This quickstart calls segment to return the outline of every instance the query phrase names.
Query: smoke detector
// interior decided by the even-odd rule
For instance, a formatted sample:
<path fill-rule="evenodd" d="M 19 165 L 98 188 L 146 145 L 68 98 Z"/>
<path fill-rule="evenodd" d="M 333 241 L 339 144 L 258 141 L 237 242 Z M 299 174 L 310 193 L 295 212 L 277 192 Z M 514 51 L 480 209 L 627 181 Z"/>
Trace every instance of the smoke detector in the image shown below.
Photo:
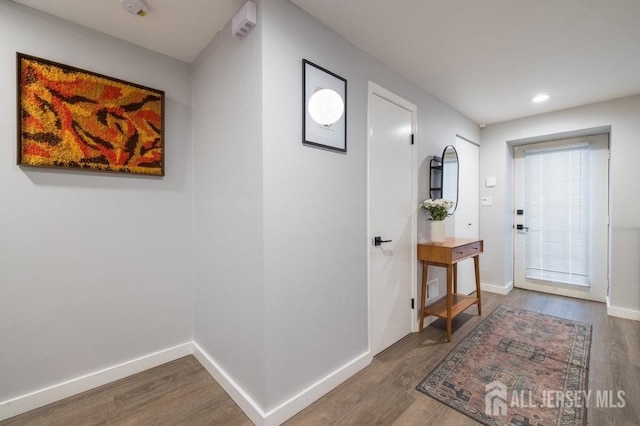
<path fill-rule="evenodd" d="M 140 16 L 145 16 L 149 10 L 148 6 L 144 0 L 121 0 L 121 5 L 124 9 L 130 13 Z"/>

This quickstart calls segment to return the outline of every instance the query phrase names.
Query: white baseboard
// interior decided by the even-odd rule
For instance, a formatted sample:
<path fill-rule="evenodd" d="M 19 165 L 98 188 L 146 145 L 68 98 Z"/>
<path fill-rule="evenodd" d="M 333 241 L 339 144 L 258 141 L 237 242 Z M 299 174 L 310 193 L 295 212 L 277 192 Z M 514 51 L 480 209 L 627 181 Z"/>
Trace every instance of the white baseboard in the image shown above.
<path fill-rule="evenodd" d="M 607 315 L 626 319 L 640 321 L 640 311 L 616 307 L 610 305 L 609 297 L 607 297 Z"/>
<path fill-rule="evenodd" d="M 193 342 L 193 354 L 214 379 L 219 384 L 256 426 L 264 425 L 265 413 L 259 406 L 232 378 L 214 361 L 212 357 L 208 354 L 195 342 Z"/>
<path fill-rule="evenodd" d="M 296 414 L 340 384 L 371 363 L 372 358 L 369 352 L 364 353 L 345 365 L 341 367 L 301 392 L 267 413 L 239 386 L 235 382 L 198 344 L 194 342 L 194 355 L 217 382 L 229 395 L 256 426 L 274 426 L 279 425 Z"/>
<path fill-rule="evenodd" d="M 0 402 L 0 421 L 26 412 L 100 386 L 129 376 L 174 360 L 193 353 L 192 342 L 182 344 L 147 355 L 82 376 L 8 400 Z"/>
<path fill-rule="evenodd" d="M 513 282 L 509 282 L 506 287 L 495 285 L 493 284 L 481 283 L 481 290 L 489 292 L 498 294 L 505 295 L 509 294 L 513 289 Z"/>
<path fill-rule="evenodd" d="M 237 404 L 253 423 L 259 426 L 273 426 L 281 424 L 371 363 L 373 358 L 368 351 L 360 355 L 267 413 L 195 342 L 188 342 L 82 376 L 8 400 L 0 402 L 0 421 L 126 377 L 191 354 L 195 357 Z"/>
<path fill-rule="evenodd" d="M 276 426 L 281 424 L 314 402 L 370 364 L 373 359 L 370 352 L 367 351 L 310 386 L 301 392 L 267 413 L 265 417 L 264 426 Z"/>

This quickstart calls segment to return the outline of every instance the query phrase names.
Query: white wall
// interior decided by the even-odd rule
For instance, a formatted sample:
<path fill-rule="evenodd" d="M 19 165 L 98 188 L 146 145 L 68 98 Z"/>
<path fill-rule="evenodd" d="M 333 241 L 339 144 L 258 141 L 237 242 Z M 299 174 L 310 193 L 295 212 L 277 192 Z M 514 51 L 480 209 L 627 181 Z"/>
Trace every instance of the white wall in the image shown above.
<path fill-rule="evenodd" d="M 427 156 L 441 153 L 445 145 L 454 144 L 456 133 L 478 141 L 479 131 L 476 125 L 424 91 L 409 83 L 378 61 L 342 38 L 286 0 L 262 2 L 263 50 L 264 205 L 265 294 L 266 410 L 270 410 L 367 351 L 367 261 L 368 249 L 366 216 L 367 200 L 366 162 L 367 120 L 367 87 L 369 79 L 418 106 L 418 165 L 420 172 L 420 198 L 427 194 L 428 168 L 422 165 Z M 336 153 L 302 145 L 302 61 L 303 57 L 347 79 L 347 114 L 348 120 L 347 153 Z M 420 217 L 419 229 L 422 233 L 424 218 Z"/>
<path fill-rule="evenodd" d="M 261 26 L 256 27 L 242 41 L 232 36 L 228 24 L 201 53 L 192 66 L 194 171 L 194 264 L 195 310 L 194 328 L 195 340 L 220 367 L 260 406 L 264 406 L 264 352 L 263 227 L 262 103 L 261 54 Z"/>
<path fill-rule="evenodd" d="M 0 390 L 1 401 L 191 340 L 191 173 L 189 65 L 3 0 L 0 4 L 0 197 Z M 166 177 L 160 178 L 92 172 L 36 169 L 16 166 L 16 50 L 166 91 Z"/>
<path fill-rule="evenodd" d="M 418 105 L 418 143 L 419 199 L 428 196 L 428 156 L 437 155 L 459 135 L 479 141 L 476 125 L 343 39 L 286 0 L 258 1 L 260 24 L 243 41 L 231 37 L 226 26 L 189 69 L 188 65 L 7 2 L 0 3 L 0 67 L 3 75 L 14 76 L 16 50 L 167 91 L 167 176 L 161 179 L 94 173 L 34 170 L 15 167 L 15 79 L 0 80 L 0 125 L 6 141 L 0 147 L 0 194 L 5 205 L 0 211 L 0 281 L 3 291 L 0 301 L 0 401 L 176 344 L 193 339 L 263 413 L 269 413 L 285 401 L 353 361 L 367 350 L 367 278 L 366 195 L 367 86 L 369 79 Z M 348 152 L 342 155 L 301 145 L 302 63 L 304 57 L 348 79 Z M 421 216 L 418 231 L 427 229 Z"/>
<path fill-rule="evenodd" d="M 640 180 L 640 171 L 637 160 L 640 156 L 640 96 L 625 98 L 488 126 L 482 132 L 481 167 L 481 182 L 488 176 L 496 176 L 498 184 L 495 188 L 481 188 L 481 195 L 493 196 L 493 207 L 481 207 L 481 237 L 485 239 L 485 253 L 483 257 L 483 272 L 491 284 L 505 287 L 512 280 L 513 270 L 513 218 L 512 157 L 507 142 L 511 141 L 610 126 L 611 130 L 610 151 L 611 248 L 611 279 L 610 306 L 640 317 L 640 270 L 638 266 L 640 255 L 640 203 L 633 185 Z"/>

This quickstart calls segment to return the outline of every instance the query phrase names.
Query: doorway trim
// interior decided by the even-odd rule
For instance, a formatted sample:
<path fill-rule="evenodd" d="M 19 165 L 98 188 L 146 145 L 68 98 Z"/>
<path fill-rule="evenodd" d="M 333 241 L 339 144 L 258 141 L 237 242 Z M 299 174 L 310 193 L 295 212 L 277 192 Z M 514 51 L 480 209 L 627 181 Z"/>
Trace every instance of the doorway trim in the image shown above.
<path fill-rule="evenodd" d="M 418 319 L 416 307 L 419 303 L 417 301 L 417 177 L 416 156 L 417 146 L 415 142 L 417 133 L 417 106 L 373 82 L 369 80 L 368 85 L 367 108 L 367 145 L 366 149 L 367 197 L 366 219 L 367 229 L 367 239 L 365 247 L 367 270 L 367 307 L 368 353 L 372 351 L 371 344 L 372 340 L 371 329 L 372 320 L 371 297 L 371 261 L 369 253 L 371 243 L 373 238 L 370 227 L 371 223 L 370 213 L 371 203 L 370 149 L 371 143 L 371 120 L 370 111 L 373 96 L 378 96 L 409 111 L 411 115 L 413 142 L 411 149 L 411 179 L 412 183 L 411 196 L 411 203 L 415 207 L 411 214 L 411 296 L 415 304 L 412 308 L 407 300 L 407 309 L 412 310 L 411 332 L 416 332 L 418 328 Z"/>
<path fill-rule="evenodd" d="M 510 153 L 510 163 L 511 181 L 510 185 L 511 199 L 511 207 L 515 213 L 516 205 L 515 193 L 516 189 L 514 181 L 515 173 L 515 147 L 518 146 L 567 139 L 601 135 L 607 135 L 608 139 L 609 161 L 608 172 L 607 191 L 608 197 L 607 201 L 608 205 L 607 213 L 608 217 L 607 241 L 606 250 L 607 254 L 606 259 L 606 276 L 607 280 L 606 301 L 607 307 L 609 307 L 609 297 L 611 282 L 611 251 L 612 243 L 611 220 L 611 166 L 610 162 L 611 142 L 611 131 L 612 129 L 610 125 L 605 125 L 601 126 L 541 135 L 505 141 Z M 515 278 L 515 247 L 516 241 L 514 237 L 515 231 L 510 232 L 511 268 L 511 281 L 509 285 L 509 292 L 514 288 Z M 511 220 L 512 226 L 515 229 L 515 221 Z"/>

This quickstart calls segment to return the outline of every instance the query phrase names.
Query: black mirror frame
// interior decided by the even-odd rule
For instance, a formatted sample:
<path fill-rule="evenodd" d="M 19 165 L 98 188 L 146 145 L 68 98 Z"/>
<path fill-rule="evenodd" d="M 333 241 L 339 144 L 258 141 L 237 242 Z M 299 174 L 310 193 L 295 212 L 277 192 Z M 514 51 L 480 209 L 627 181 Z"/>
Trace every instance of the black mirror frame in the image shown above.
<path fill-rule="evenodd" d="M 452 214 L 456 211 L 458 203 L 459 197 L 459 174 L 460 166 L 459 157 L 457 151 L 453 145 L 449 145 L 444 148 L 441 159 L 442 159 L 442 163 L 441 186 L 441 198 L 444 198 L 444 190 L 445 168 L 444 166 L 445 162 L 445 155 L 450 148 L 455 156 L 457 165 L 456 170 L 456 177 L 455 175 L 456 183 L 456 199 L 450 201 L 454 201 L 454 205 L 450 211 L 450 214 Z"/>

